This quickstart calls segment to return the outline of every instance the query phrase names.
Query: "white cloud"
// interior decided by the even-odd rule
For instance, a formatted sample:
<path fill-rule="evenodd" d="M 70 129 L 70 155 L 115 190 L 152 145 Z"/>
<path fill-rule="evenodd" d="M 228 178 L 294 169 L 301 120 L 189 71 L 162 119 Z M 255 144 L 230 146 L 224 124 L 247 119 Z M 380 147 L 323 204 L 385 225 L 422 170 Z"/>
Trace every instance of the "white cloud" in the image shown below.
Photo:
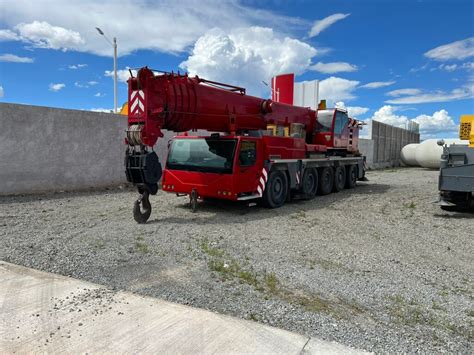
<path fill-rule="evenodd" d="M 420 89 L 412 88 L 407 88 L 403 89 L 399 89 L 391 91 L 386 93 L 387 96 L 397 97 L 405 95 L 416 95 L 421 93 L 421 91 Z"/>
<path fill-rule="evenodd" d="M 446 71 L 451 72 L 455 71 L 458 67 L 458 65 L 456 64 L 450 64 L 452 65 L 445 64 L 441 64 L 438 68 Z"/>
<path fill-rule="evenodd" d="M 338 101 L 349 100 L 355 98 L 353 92 L 358 86 L 359 82 L 336 77 L 332 76 L 319 82 L 319 93 L 320 99 L 326 99 L 330 103 L 334 103 Z"/>
<path fill-rule="evenodd" d="M 76 65 L 69 65 L 68 68 L 74 70 L 80 69 L 89 66 L 86 64 L 78 64 Z"/>
<path fill-rule="evenodd" d="M 170 53 L 179 53 L 185 51 L 201 36 L 211 28 L 218 27 L 226 31 L 236 28 L 256 25 L 273 27 L 280 32 L 306 28 L 311 25 L 307 20 L 284 16 L 268 11 L 245 6 L 236 1 L 209 0 L 205 1 L 184 1 L 162 0 L 149 1 L 121 0 L 118 5 L 116 1 L 78 0 L 67 1 L 67 10 L 64 9 L 64 0 L 37 0 L 33 1 L 19 0 L 1 0 L 0 22 L 5 28 L 0 34 L 0 38 L 15 40 L 19 36 L 28 35 L 31 40 L 35 40 L 52 48 L 57 47 L 107 56 L 113 56 L 113 50 L 97 32 L 94 27 L 99 26 L 111 40 L 115 35 L 118 41 L 118 54 L 122 56 L 141 49 L 153 50 Z M 48 32 L 38 35 L 37 31 L 26 33 L 22 26 L 23 35 L 13 28 L 20 23 L 30 24 L 35 22 L 49 24 L 64 29 L 62 37 Z"/>
<path fill-rule="evenodd" d="M 443 70 L 450 72 L 457 70 L 466 69 L 464 70 L 470 71 L 474 70 L 474 62 L 464 62 L 466 63 L 458 64 L 445 64 L 443 63 L 438 66 L 438 69 Z"/>
<path fill-rule="evenodd" d="M 420 125 L 420 133 L 426 135 L 431 135 L 443 133 L 444 134 L 451 135 L 458 131 L 458 126 L 449 115 L 446 110 L 442 109 L 442 110 L 434 112 L 432 116 L 424 114 L 418 116 L 413 120 Z"/>
<path fill-rule="evenodd" d="M 341 72 L 353 72 L 357 70 L 357 66 L 346 62 L 336 62 L 326 63 L 318 62 L 318 63 L 311 66 L 310 69 L 313 70 L 323 73 L 330 74 Z"/>
<path fill-rule="evenodd" d="M 323 31 L 338 21 L 342 20 L 349 16 L 350 14 L 337 13 L 332 15 L 331 15 L 321 20 L 315 21 L 309 33 L 309 37 L 314 37 L 318 35 Z"/>
<path fill-rule="evenodd" d="M 8 29 L 4 29 L 0 30 L 0 42 L 3 41 L 15 41 L 19 40 L 18 34 Z"/>
<path fill-rule="evenodd" d="M 75 49 L 85 44 L 85 41 L 78 32 L 58 26 L 53 26 L 47 22 L 43 21 L 34 21 L 31 23 L 20 23 L 14 27 L 18 34 L 19 40 L 29 43 L 33 46 L 40 48 L 59 49 L 65 51 L 69 49 Z"/>
<path fill-rule="evenodd" d="M 393 106 L 385 105 L 375 112 L 371 119 L 401 128 L 406 128 L 408 122 L 411 121 L 419 123 L 420 133 L 423 139 L 436 136 L 444 136 L 448 137 L 454 135 L 458 129 L 457 125 L 449 115 L 447 111 L 443 109 L 435 112 L 431 115 L 422 114 L 412 119 L 409 118 L 403 115 L 398 115 L 394 112 L 397 110 Z"/>
<path fill-rule="evenodd" d="M 395 112 L 395 108 L 389 105 L 385 105 L 375 112 L 371 119 L 397 127 L 405 128 L 409 117 L 402 115 L 397 115 Z"/>
<path fill-rule="evenodd" d="M 462 69 L 465 69 L 469 71 L 473 71 L 474 69 L 474 62 L 465 62 L 467 63 L 463 63 L 461 66 Z"/>
<path fill-rule="evenodd" d="M 105 94 L 98 92 L 93 96 L 98 97 L 104 97 L 105 95 Z"/>
<path fill-rule="evenodd" d="M 352 106 L 346 107 L 344 102 L 340 101 L 335 103 L 335 107 L 345 109 L 348 111 L 349 116 L 353 118 L 357 118 L 363 115 L 369 111 L 369 108 L 357 106 Z"/>
<path fill-rule="evenodd" d="M 445 102 L 465 99 L 474 98 L 474 83 L 471 82 L 460 88 L 457 88 L 449 92 L 443 91 L 424 92 L 420 90 L 414 89 L 408 89 L 411 90 L 417 90 L 417 91 L 401 93 L 399 97 L 385 101 L 386 103 L 393 104 L 418 104 L 422 103 Z"/>
<path fill-rule="evenodd" d="M 428 58 L 440 61 L 453 60 L 462 60 L 474 56 L 474 37 L 472 37 L 467 39 L 454 42 L 444 45 L 435 48 L 430 50 L 424 54 Z"/>
<path fill-rule="evenodd" d="M 304 42 L 288 37 L 279 36 L 271 28 L 255 27 L 237 28 L 228 33 L 218 29 L 211 30 L 197 40 L 188 59 L 180 64 L 180 67 L 188 71 L 192 75 L 196 74 L 205 78 L 246 87 L 250 93 L 259 94 L 266 90 L 261 83 L 262 80 L 267 81 L 273 76 L 279 74 L 293 72 L 297 75 L 302 73 L 308 69 L 311 63 L 311 58 L 316 55 L 317 50 Z"/>
<path fill-rule="evenodd" d="M 411 73 L 415 73 L 417 72 L 426 70 L 429 64 L 430 63 L 427 63 L 422 66 L 420 67 L 415 67 L 410 69 L 409 72 Z"/>
<path fill-rule="evenodd" d="M 130 77 L 130 73 L 128 67 L 126 68 L 128 69 L 123 69 L 117 70 L 117 78 L 119 82 L 122 82 L 126 83 Z M 114 78 L 114 72 L 112 69 L 111 71 L 107 70 L 104 72 L 104 76 Z M 137 71 L 136 70 L 132 70 L 132 73 L 135 77 L 137 73 Z"/>
<path fill-rule="evenodd" d="M 89 88 L 89 87 L 97 85 L 99 83 L 96 81 L 89 81 L 85 83 L 77 82 L 75 82 L 74 85 L 79 88 Z"/>
<path fill-rule="evenodd" d="M 0 62 L 6 62 L 25 63 L 32 63 L 34 62 L 34 58 L 26 57 L 22 57 L 12 54 L 2 54 L 4 55 L 0 55 Z"/>
<path fill-rule="evenodd" d="M 53 84 L 55 83 L 50 83 L 49 85 L 49 89 L 50 91 L 57 92 L 64 88 L 66 85 L 63 83 L 59 83 Z"/>
<path fill-rule="evenodd" d="M 1 85 L 0 87 L 0 98 L 3 98 L 4 96 L 4 89 Z"/>
<path fill-rule="evenodd" d="M 395 84 L 395 81 L 388 81 L 384 82 L 371 82 L 364 85 L 360 86 L 360 88 L 374 89 L 378 88 L 385 87 Z"/>
<path fill-rule="evenodd" d="M 87 111 L 100 112 L 109 113 L 113 113 L 114 111 L 114 110 L 110 108 L 111 109 L 105 108 L 91 108 Z"/>

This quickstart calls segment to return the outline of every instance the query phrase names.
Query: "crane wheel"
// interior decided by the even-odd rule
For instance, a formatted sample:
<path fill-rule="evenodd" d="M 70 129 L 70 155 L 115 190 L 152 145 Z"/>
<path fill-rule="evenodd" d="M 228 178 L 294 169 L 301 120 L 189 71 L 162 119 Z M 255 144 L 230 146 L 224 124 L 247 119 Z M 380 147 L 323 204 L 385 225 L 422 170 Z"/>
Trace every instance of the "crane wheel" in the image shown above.
<path fill-rule="evenodd" d="M 193 189 L 190 195 L 190 207 L 192 212 L 194 213 L 197 211 L 198 201 L 198 194 L 196 190 L 194 189 Z"/>
<path fill-rule="evenodd" d="M 304 196 L 304 200 L 309 200 L 313 199 L 316 195 L 318 188 L 318 175 L 316 170 L 312 168 L 307 168 L 304 172 L 302 180 L 302 185 L 301 190 Z"/>
<path fill-rule="evenodd" d="M 332 191 L 334 183 L 334 172 L 332 168 L 333 167 L 326 167 L 319 169 L 319 176 L 318 193 L 321 195 L 326 195 L 330 193 Z"/>
<path fill-rule="evenodd" d="M 282 206 L 285 202 L 287 198 L 288 194 L 288 180 L 286 174 L 282 171 L 276 170 L 270 172 L 264 193 L 263 194 L 263 203 L 266 207 L 273 208 L 277 208 Z"/>
<path fill-rule="evenodd" d="M 356 186 L 357 180 L 357 167 L 354 165 L 349 165 L 347 169 L 346 180 L 346 188 L 353 188 Z"/>
<path fill-rule="evenodd" d="M 334 180 L 333 191 L 336 192 L 343 190 L 346 184 L 346 170 L 344 166 L 338 166 L 335 168 L 334 175 Z"/>
<path fill-rule="evenodd" d="M 140 195 L 140 197 L 135 201 L 133 211 L 133 215 L 136 222 L 140 224 L 145 224 L 149 218 L 151 214 L 152 209 L 149 200 L 149 193 L 148 191 L 144 191 L 144 193 Z"/>

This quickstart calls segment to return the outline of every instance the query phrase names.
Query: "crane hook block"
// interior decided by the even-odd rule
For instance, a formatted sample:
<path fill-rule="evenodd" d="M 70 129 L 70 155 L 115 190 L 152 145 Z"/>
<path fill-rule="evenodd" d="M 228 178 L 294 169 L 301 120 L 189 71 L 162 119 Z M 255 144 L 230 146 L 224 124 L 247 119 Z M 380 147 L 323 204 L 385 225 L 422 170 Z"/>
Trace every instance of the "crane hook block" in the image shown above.
<path fill-rule="evenodd" d="M 139 191 L 148 191 L 151 195 L 155 195 L 158 190 L 158 182 L 162 175 L 162 167 L 157 154 L 153 151 L 149 152 L 145 151 L 140 151 L 128 150 L 125 157 L 125 164 L 127 181 L 132 183 L 138 187 Z"/>

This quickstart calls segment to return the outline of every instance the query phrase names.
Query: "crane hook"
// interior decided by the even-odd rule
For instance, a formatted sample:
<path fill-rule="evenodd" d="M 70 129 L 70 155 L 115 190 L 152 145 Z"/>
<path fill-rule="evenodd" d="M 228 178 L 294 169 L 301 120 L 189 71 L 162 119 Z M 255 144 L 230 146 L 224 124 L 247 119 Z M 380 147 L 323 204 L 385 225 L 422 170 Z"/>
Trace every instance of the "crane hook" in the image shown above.
<path fill-rule="evenodd" d="M 133 215 L 136 222 L 140 224 L 142 224 L 146 223 L 151 214 L 151 209 L 152 211 L 151 205 L 149 199 L 149 191 L 145 190 L 134 203 L 133 211 Z M 141 204 L 142 208 L 140 206 Z"/>

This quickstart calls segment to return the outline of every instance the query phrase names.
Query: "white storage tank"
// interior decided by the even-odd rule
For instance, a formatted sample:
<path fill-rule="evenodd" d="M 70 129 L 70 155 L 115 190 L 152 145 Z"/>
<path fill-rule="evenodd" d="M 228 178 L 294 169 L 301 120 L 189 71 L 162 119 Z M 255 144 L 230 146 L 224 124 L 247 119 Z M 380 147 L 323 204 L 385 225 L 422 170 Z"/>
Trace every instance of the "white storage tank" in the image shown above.
<path fill-rule="evenodd" d="M 413 144 L 408 144 L 403 147 L 400 153 L 400 157 L 403 164 L 409 166 L 418 166 L 418 164 L 416 160 L 415 154 L 417 147 L 421 144 L 417 143 L 411 143 Z"/>
<path fill-rule="evenodd" d="M 424 168 L 439 169 L 440 165 L 440 160 L 443 150 L 442 146 L 440 146 L 436 143 L 441 139 L 427 139 L 420 144 L 415 150 L 415 157 L 417 164 Z M 455 144 L 466 144 L 466 142 L 459 139 L 444 139 L 444 143 L 448 145 Z"/>

